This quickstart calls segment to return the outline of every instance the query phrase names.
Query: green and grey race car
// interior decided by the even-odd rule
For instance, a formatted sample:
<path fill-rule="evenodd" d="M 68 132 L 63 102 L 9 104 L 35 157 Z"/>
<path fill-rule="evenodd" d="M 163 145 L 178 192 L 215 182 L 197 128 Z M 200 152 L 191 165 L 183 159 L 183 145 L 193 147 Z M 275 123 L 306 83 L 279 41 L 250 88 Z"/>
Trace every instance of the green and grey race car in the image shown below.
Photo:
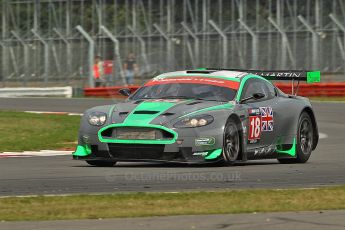
<path fill-rule="evenodd" d="M 294 95 L 288 95 L 282 92 L 272 84 L 269 80 L 286 80 L 316 82 L 320 81 L 320 71 L 266 71 L 244 70 L 206 69 L 172 72 L 159 75 L 146 83 L 131 95 L 128 89 L 119 90 L 123 94 L 129 96 L 127 100 L 117 104 L 94 107 L 86 111 L 81 120 L 77 149 L 73 154 L 74 159 L 86 160 L 88 164 L 98 166 L 111 166 L 120 161 L 147 161 L 170 162 L 201 163 L 221 162 L 228 165 L 255 159 L 277 159 L 282 163 L 305 163 L 317 145 L 319 137 L 317 124 L 312 107 L 308 99 Z"/>

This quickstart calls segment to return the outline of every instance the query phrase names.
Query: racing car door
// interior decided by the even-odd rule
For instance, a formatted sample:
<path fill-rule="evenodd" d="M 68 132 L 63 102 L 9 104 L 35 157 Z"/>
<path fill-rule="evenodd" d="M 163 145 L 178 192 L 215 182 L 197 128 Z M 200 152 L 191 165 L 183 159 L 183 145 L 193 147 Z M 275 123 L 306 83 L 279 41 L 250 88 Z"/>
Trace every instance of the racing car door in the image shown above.
<path fill-rule="evenodd" d="M 279 99 L 277 96 L 277 92 L 274 86 L 268 81 L 257 78 L 252 78 L 247 80 L 245 84 L 242 92 L 241 99 L 248 98 L 252 96 L 256 93 L 260 93 L 264 95 L 264 97 L 260 99 L 251 99 L 243 102 L 243 106 L 245 106 L 248 111 L 247 134 L 247 148 L 250 153 L 251 149 L 255 154 L 263 155 L 267 155 L 271 154 L 274 150 L 274 145 L 279 134 L 277 133 L 278 129 L 279 122 L 279 112 L 284 108 L 278 103 Z"/>

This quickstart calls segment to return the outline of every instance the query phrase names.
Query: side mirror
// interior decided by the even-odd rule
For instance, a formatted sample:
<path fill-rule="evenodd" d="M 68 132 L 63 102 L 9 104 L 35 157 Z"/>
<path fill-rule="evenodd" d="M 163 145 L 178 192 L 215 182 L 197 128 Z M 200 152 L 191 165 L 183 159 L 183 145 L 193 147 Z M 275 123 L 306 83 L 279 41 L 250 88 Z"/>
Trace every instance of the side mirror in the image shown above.
<path fill-rule="evenodd" d="M 245 98 L 240 101 L 240 103 L 243 103 L 249 100 L 253 99 L 257 100 L 261 99 L 265 97 L 265 94 L 261 93 L 254 93 L 252 96 Z"/>
<path fill-rule="evenodd" d="M 122 88 L 124 89 L 121 89 L 118 91 L 121 95 L 126 96 L 128 97 L 131 93 L 130 89 L 126 88 Z"/>

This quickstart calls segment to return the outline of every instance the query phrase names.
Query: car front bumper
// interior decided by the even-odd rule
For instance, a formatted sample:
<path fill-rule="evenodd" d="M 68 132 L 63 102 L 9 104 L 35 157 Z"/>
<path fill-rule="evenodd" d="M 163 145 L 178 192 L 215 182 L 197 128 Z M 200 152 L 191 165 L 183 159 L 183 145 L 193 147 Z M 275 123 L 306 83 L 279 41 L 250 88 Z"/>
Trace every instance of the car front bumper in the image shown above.
<path fill-rule="evenodd" d="M 222 152 L 223 140 L 223 129 L 211 129 L 203 127 L 204 128 L 173 130 L 178 134 L 175 141 L 171 143 L 165 143 L 155 142 L 149 143 L 145 142 L 141 143 L 137 141 L 135 142 L 128 141 L 125 143 L 118 143 L 115 141 L 105 141 L 97 134 L 92 134 L 80 132 L 78 149 L 73 154 L 73 158 L 79 160 L 101 160 L 124 161 L 143 161 L 176 162 L 201 163 L 213 162 L 219 160 Z"/>

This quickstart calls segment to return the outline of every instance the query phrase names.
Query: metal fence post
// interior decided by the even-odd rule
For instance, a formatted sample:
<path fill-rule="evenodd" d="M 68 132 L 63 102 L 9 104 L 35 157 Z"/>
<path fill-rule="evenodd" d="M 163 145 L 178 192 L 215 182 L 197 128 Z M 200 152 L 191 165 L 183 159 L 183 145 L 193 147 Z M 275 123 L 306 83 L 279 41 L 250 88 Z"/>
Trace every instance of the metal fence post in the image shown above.
<path fill-rule="evenodd" d="M 66 74 L 70 76 L 72 71 L 72 60 L 71 45 L 70 43 L 65 36 L 63 36 L 61 32 L 55 28 L 53 28 L 53 30 L 58 36 L 66 45 L 66 59 L 67 69 L 66 72 L 68 73 Z"/>
<path fill-rule="evenodd" d="M 214 21 L 210 20 L 208 22 L 216 31 L 222 38 L 223 42 L 223 54 L 222 67 L 224 67 L 224 68 L 228 66 L 228 42 L 226 34 L 216 25 Z"/>
<path fill-rule="evenodd" d="M 101 25 L 101 29 L 111 40 L 114 44 L 115 48 L 114 51 L 115 57 L 114 55 L 115 61 L 116 62 L 117 62 L 119 70 L 120 76 L 124 85 L 126 85 L 126 82 L 122 66 L 122 62 L 120 53 L 119 48 L 119 42 L 118 40 L 105 26 Z"/>
<path fill-rule="evenodd" d="M 28 73 L 29 67 L 29 51 L 28 46 L 24 41 L 15 31 L 11 31 L 12 35 L 18 40 L 23 47 L 24 49 L 24 79 L 23 84 L 26 85 L 29 75 L 29 71 Z"/>
<path fill-rule="evenodd" d="M 7 59 L 7 51 L 8 47 L 2 42 L 0 42 L 0 46 L 2 47 L 2 51 L 5 52 L 6 52 L 6 64 L 7 64 L 8 60 Z M 12 76 L 12 72 L 11 74 L 7 74 L 6 79 L 5 76 L 0 76 L 2 77 L 3 85 L 4 87 L 5 85 L 5 80 L 10 78 Z M 6 65 L 6 74 L 8 70 L 7 66 L 8 67 L 9 66 Z M 4 69 L 1 70 L 4 72 Z"/>
<path fill-rule="evenodd" d="M 94 56 L 94 50 L 95 46 L 94 41 L 90 35 L 79 25 L 76 28 L 83 36 L 89 43 L 88 61 L 89 79 L 89 86 L 91 87 L 95 87 L 95 84 L 93 74 Z"/>
<path fill-rule="evenodd" d="M 34 35 L 44 46 L 44 82 L 46 83 L 48 82 L 49 72 L 49 46 L 47 42 L 33 29 L 31 29 L 31 31 Z"/>
<path fill-rule="evenodd" d="M 193 66 L 194 68 L 198 67 L 199 63 L 200 54 L 199 49 L 199 39 L 196 34 L 192 32 L 192 31 L 187 25 L 185 22 L 181 22 L 182 27 L 186 30 L 186 31 L 194 40 L 194 61 Z"/>
<path fill-rule="evenodd" d="M 174 66 L 176 65 L 173 63 L 173 59 L 172 55 L 173 49 L 172 42 L 168 35 L 155 23 L 154 26 L 156 29 L 162 36 L 167 42 L 167 57 L 168 67 L 169 69 L 173 67 Z"/>
<path fill-rule="evenodd" d="M 8 73 L 8 47 L 3 43 L 4 41 L 8 36 L 8 26 L 9 28 L 8 17 L 9 1 L 2 1 L 1 6 L 2 10 L 1 15 L 1 38 L 2 40 L 1 45 L 2 49 L 1 56 L 1 73 L 0 77 L 3 83 L 3 85 L 5 85 L 5 81 L 7 77 Z"/>
<path fill-rule="evenodd" d="M 282 37 L 282 50 L 280 68 L 282 69 L 286 69 L 287 67 L 287 52 L 289 55 L 289 57 L 293 65 L 293 68 L 297 67 L 296 66 L 296 61 L 293 55 L 289 42 L 288 38 L 285 31 L 270 17 L 268 19 L 271 24 L 276 28 L 281 35 Z"/>
<path fill-rule="evenodd" d="M 131 26 L 127 26 L 127 27 L 132 34 L 137 38 L 140 43 L 141 53 L 141 55 L 143 59 L 145 66 L 145 70 L 148 71 L 149 69 L 146 53 L 146 43 L 142 37 L 137 33 L 134 30 Z"/>
<path fill-rule="evenodd" d="M 340 50 L 344 63 L 344 72 L 345 70 L 345 47 L 344 49 L 345 43 L 345 27 L 340 21 L 334 14 L 329 14 L 329 16 L 331 19 L 335 24 L 343 33 L 343 40 L 344 38 L 343 45 L 340 40 L 341 39 L 338 39 L 338 43 Z"/>
<path fill-rule="evenodd" d="M 307 29 L 308 31 L 312 33 L 312 63 L 312 68 L 314 69 L 318 69 L 319 67 L 319 51 L 318 46 L 319 42 L 319 38 L 317 33 L 312 27 L 306 20 L 303 16 L 299 15 L 298 14 L 298 18 Z"/>
<path fill-rule="evenodd" d="M 241 19 L 238 19 L 239 22 L 251 36 L 252 38 L 252 67 L 253 69 L 258 68 L 258 38 L 254 31 Z"/>

